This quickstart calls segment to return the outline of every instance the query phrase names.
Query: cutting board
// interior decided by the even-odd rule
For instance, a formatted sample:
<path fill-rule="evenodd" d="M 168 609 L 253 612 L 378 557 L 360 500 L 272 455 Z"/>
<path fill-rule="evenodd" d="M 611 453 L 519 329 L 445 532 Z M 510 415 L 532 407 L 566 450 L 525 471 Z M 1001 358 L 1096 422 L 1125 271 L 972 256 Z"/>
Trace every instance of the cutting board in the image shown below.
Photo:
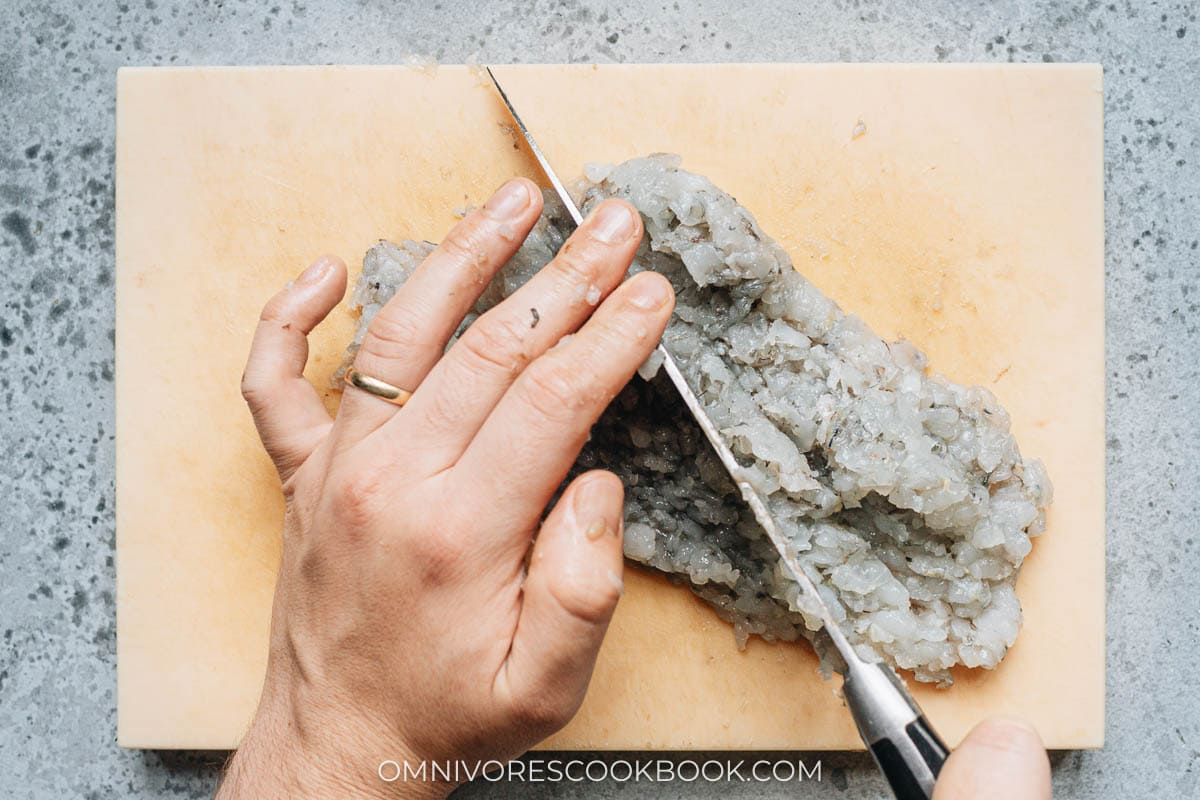
<path fill-rule="evenodd" d="M 997 671 L 960 671 L 951 690 L 917 687 L 916 696 L 950 743 L 986 714 L 1013 712 L 1032 719 L 1052 748 L 1099 747 L 1104 727 L 1104 390 L 1101 71 L 1097 66 L 772 65 L 546 66 L 500 67 L 498 74 L 560 173 L 575 176 L 586 161 L 616 161 L 660 150 L 681 153 L 685 167 L 709 176 L 750 208 L 811 280 L 886 337 L 906 336 L 928 352 L 934 367 L 960 382 L 984 384 L 1009 408 L 1023 453 L 1044 459 L 1056 489 L 1047 535 L 1037 541 L 1018 582 L 1026 620 L 1020 639 Z M 453 208 L 480 201 L 509 175 L 540 176 L 516 140 L 496 97 L 469 68 L 322 67 L 318 68 L 125 69 L 118 76 L 117 171 L 117 501 L 119 742 L 126 747 L 232 748 L 254 710 L 265 665 L 270 602 L 280 552 L 281 506 L 277 483 L 239 396 L 239 378 L 258 311 L 267 298 L 319 253 L 337 251 L 356 269 L 364 252 L 379 236 L 439 240 L 454 221 Z M 633 567 L 580 715 L 544 746 L 556 748 L 836 749 L 860 746 L 851 722 L 807 646 L 753 642 L 741 652 L 729 627 L 685 589 Z M 335 410 L 339 395 L 325 389 L 354 323 L 344 307 L 314 333 L 308 374 Z"/>

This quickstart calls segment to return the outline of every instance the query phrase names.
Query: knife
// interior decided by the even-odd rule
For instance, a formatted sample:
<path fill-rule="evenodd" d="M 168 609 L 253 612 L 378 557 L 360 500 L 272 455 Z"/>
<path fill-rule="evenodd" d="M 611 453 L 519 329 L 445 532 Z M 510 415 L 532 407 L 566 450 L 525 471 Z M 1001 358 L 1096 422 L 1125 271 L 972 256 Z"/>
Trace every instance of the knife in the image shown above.
<path fill-rule="evenodd" d="M 846 638 L 791 547 L 777 527 L 761 494 L 745 479 L 743 469 L 686 380 L 676 360 L 660 341 L 655 350 L 667 375 L 779 555 L 790 576 L 800 587 L 822 624 L 843 663 L 838 671 L 843 674 L 842 692 L 861 737 L 899 800 L 930 800 L 939 771 L 950 753 L 894 670 L 883 662 L 863 659 Z M 582 224 L 583 216 L 489 67 L 487 72 L 508 112 L 576 226 Z"/>

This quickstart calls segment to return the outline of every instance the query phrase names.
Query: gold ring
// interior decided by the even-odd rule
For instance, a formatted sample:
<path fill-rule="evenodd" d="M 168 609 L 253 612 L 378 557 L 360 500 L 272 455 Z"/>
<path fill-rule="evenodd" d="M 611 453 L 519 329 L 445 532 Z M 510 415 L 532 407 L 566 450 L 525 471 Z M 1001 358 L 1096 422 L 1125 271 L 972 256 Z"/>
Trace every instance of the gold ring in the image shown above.
<path fill-rule="evenodd" d="M 396 387 L 383 381 L 364 374 L 352 367 L 346 370 L 343 381 L 348 385 L 371 394 L 398 407 L 402 407 L 412 396 L 412 392 Z"/>

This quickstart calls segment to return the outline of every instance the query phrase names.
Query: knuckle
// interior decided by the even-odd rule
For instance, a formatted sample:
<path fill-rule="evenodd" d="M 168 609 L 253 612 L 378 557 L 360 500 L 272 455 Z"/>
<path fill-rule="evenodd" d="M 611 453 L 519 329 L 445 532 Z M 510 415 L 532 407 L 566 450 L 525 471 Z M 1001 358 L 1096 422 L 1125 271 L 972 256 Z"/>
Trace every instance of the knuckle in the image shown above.
<path fill-rule="evenodd" d="M 382 311 L 371 321 L 359 351 L 372 359 L 393 360 L 403 358 L 415 348 L 423 346 L 425 335 L 425 327 L 420 320 L 418 314 L 402 307 Z"/>
<path fill-rule="evenodd" d="M 265 406 L 264 389 L 260 382 L 252 377 L 247 373 L 243 375 L 240 385 L 240 392 L 243 399 L 253 412 Z"/>
<path fill-rule="evenodd" d="M 490 250 L 488 232 L 485 224 L 479 215 L 473 214 L 451 229 L 439 246 L 450 259 L 464 269 L 474 282 L 482 284 L 490 280 L 492 271 L 490 265 L 492 260 Z"/>
<path fill-rule="evenodd" d="M 552 580 L 548 585 L 548 591 L 556 604 L 570 617 L 589 626 L 605 625 L 611 618 L 619 598 L 616 581 L 596 580 L 567 585 L 562 585 Z"/>
<path fill-rule="evenodd" d="M 272 406 L 272 398 L 276 395 L 276 391 L 270 380 L 262 376 L 255 370 L 247 370 L 242 377 L 240 385 L 241 396 L 251 412 L 256 418 Z"/>
<path fill-rule="evenodd" d="M 640 320 L 630 320 L 627 315 L 621 314 L 606 318 L 599 324 L 595 326 L 596 342 L 591 351 L 594 357 L 605 357 L 606 353 L 614 356 L 651 351 L 659 339 L 654 335 L 658 331 Z"/>
<path fill-rule="evenodd" d="M 458 341 L 465 355 L 474 362 L 486 368 L 512 373 L 520 371 L 530 360 L 526 344 L 529 329 L 527 321 L 518 321 L 498 309 L 484 315 L 464 332 Z"/>
<path fill-rule="evenodd" d="M 339 528 L 352 536 L 367 528 L 373 523 L 385 501 L 384 478 L 382 471 L 360 470 L 332 480 L 331 501 L 334 515 L 339 521 Z"/>
<path fill-rule="evenodd" d="M 260 311 L 259 322 L 282 324 L 283 322 L 284 311 L 286 307 L 287 295 L 286 291 L 281 291 L 270 298 Z"/>
<path fill-rule="evenodd" d="M 594 248 L 569 240 L 560 250 L 553 260 L 551 266 L 558 282 L 572 288 L 594 279 L 599 269 L 603 255 Z"/>
<path fill-rule="evenodd" d="M 555 420 L 570 416 L 590 389 L 587 370 L 568 367 L 545 357 L 531 366 L 525 373 L 522 391 L 525 402 L 542 417 Z"/>
<path fill-rule="evenodd" d="M 425 529 L 416 536 L 412 544 L 412 550 L 426 576 L 433 582 L 439 582 L 453 574 L 461 567 L 467 555 L 466 541 L 459 535 L 460 527 L 453 525 L 435 525 Z"/>

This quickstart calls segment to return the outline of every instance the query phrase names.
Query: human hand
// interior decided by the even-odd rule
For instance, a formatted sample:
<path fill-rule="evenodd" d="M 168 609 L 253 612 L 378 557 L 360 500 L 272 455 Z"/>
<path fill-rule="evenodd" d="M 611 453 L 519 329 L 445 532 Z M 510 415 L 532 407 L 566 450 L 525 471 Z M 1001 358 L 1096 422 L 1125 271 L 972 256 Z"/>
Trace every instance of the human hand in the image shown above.
<path fill-rule="evenodd" d="M 517 292 L 477 320 L 447 353 L 444 346 L 492 276 L 513 254 L 540 214 L 542 197 L 532 182 L 518 178 L 455 227 L 372 322 L 354 365 L 364 374 L 415 392 L 402 409 L 358 389 L 347 388 L 335 422 L 301 373 L 307 358 L 307 335 L 336 305 L 345 292 L 346 269 L 337 259 L 322 258 L 266 305 L 254 339 L 242 386 L 260 435 L 280 474 L 286 506 L 283 552 L 273 608 L 267 673 L 259 707 L 218 797 L 445 795 L 452 786 L 383 782 L 377 773 L 381 761 L 511 759 L 565 724 L 578 708 L 622 585 L 622 485 L 613 474 L 597 470 L 574 479 L 538 529 L 544 509 L 570 468 L 597 418 L 656 345 L 674 307 L 671 287 L 663 277 L 647 271 L 621 283 L 643 232 L 638 212 L 621 200 L 602 203 L 548 266 Z M 596 287 L 606 299 L 596 308 L 587 303 L 581 287 Z"/>
<path fill-rule="evenodd" d="M 946 761 L 939 776 L 932 800 L 1049 800 L 1051 796 L 1051 778 L 1049 760 L 1039 735 L 1029 724 L 1016 718 L 999 717 L 986 720 L 975 727 Z"/>

